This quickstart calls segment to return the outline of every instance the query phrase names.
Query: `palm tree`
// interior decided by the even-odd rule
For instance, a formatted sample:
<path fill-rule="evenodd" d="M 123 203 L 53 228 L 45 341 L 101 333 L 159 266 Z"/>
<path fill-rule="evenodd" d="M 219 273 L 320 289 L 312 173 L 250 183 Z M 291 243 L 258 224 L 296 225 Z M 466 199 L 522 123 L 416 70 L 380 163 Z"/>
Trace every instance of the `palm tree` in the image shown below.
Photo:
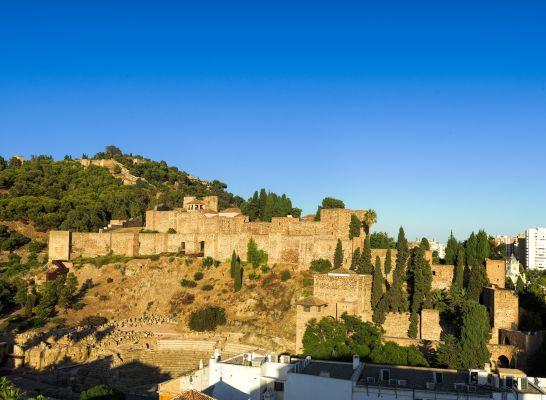
<path fill-rule="evenodd" d="M 374 209 L 369 209 L 365 211 L 364 219 L 363 220 L 365 233 L 368 235 L 370 230 L 371 226 L 377 222 L 377 214 Z"/>

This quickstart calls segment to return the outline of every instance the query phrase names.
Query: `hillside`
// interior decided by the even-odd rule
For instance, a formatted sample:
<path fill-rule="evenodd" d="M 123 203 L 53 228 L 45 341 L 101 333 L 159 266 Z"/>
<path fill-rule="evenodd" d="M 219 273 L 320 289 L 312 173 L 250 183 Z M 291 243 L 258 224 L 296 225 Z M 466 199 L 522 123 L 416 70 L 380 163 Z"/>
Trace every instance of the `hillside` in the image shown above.
<path fill-rule="evenodd" d="M 158 204 L 164 204 L 170 207 L 181 206 L 183 197 L 188 195 L 197 196 L 214 195 L 219 196 L 219 207 L 239 206 L 243 203 L 243 199 L 226 191 L 227 185 L 215 180 L 209 183 L 195 178 L 173 166 L 169 166 L 164 161 L 158 162 L 115 152 L 111 153 L 99 153 L 92 158 L 98 160 L 110 157 L 126 167 L 117 171 L 111 171 L 107 168 L 93 165 L 84 168 L 81 162 L 68 157 L 58 162 L 47 156 L 37 156 L 27 161 L 21 162 L 14 158 L 7 162 L 0 156 L 0 220 L 15 221 L 33 225 L 37 230 L 43 232 L 53 229 L 63 229 L 81 231 L 95 231 L 107 225 L 111 219 L 144 218 L 145 211 Z M 120 176 L 125 168 L 137 180 L 134 185 L 124 185 L 124 180 Z"/>

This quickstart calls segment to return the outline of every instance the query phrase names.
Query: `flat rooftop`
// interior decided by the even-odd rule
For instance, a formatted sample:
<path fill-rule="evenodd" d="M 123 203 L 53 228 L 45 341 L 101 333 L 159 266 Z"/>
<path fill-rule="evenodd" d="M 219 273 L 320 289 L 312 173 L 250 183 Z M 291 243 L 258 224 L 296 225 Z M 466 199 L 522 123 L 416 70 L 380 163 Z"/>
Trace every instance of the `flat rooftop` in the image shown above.
<path fill-rule="evenodd" d="M 455 384 L 467 385 L 469 380 L 469 372 L 437 368 L 410 367 L 391 365 L 385 365 L 365 364 L 357 383 L 358 386 L 375 386 L 424 390 L 432 390 L 427 387 L 427 383 L 434 383 L 433 390 L 437 391 L 454 392 L 465 392 L 467 389 L 455 390 Z M 480 394 L 486 395 L 499 390 L 495 388 L 481 385 L 477 385 L 472 387 L 471 391 Z M 384 380 L 385 377 L 382 371 L 388 371 L 388 380 Z"/>
<path fill-rule="evenodd" d="M 352 363 L 333 362 L 325 361 L 317 361 L 311 360 L 307 366 L 302 369 L 299 373 L 309 375 L 328 377 L 336 379 L 351 380 L 354 371 Z"/>

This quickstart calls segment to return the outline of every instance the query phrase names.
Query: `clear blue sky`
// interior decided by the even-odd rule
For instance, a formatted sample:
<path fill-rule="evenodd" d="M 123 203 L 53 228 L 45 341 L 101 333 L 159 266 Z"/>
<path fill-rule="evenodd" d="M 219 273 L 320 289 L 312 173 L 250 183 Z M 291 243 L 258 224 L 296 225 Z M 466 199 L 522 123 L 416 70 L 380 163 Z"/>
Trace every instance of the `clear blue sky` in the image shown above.
<path fill-rule="evenodd" d="M 460 238 L 481 227 L 493 234 L 515 234 L 530 226 L 546 224 L 546 1 L 466 1 L 250 2 L 28 1 L 20 0 L 0 4 L 0 154 L 49 154 L 58 157 L 98 152 L 107 144 L 172 164 L 193 174 L 226 182 L 230 190 L 245 197 L 261 186 L 287 194 L 306 212 L 313 212 L 323 196 L 344 198 L 348 207 L 377 209 L 380 229 L 394 234 L 402 224 L 411 239 L 422 234 L 445 240 L 451 228 Z"/>

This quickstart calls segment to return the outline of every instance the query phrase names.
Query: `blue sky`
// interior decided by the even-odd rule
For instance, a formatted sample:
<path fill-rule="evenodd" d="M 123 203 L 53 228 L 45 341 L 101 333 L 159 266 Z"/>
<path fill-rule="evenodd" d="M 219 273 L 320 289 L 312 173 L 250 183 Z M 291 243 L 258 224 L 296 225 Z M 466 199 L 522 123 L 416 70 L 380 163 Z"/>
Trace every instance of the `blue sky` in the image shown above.
<path fill-rule="evenodd" d="M 402 224 L 410 239 L 423 235 L 445 240 L 451 228 L 460 239 L 480 227 L 493 234 L 515 234 L 530 226 L 546 225 L 546 3 L 542 1 L 495 1 L 419 2 L 211 2 L 112 2 L 108 1 L 4 2 L 0 5 L 0 154 L 49 154 L 55 156 L 93 154 L 108 144 L 175 165 L 193 174 L 226 182 L 231 191 L 246 197 L 259 187 L 287 193 L 305 212 L 313 212 L 324 196 L 342 197 L 350 208 L 375 208 L 380 218 L 376 228 L 394 234 Z"/>

